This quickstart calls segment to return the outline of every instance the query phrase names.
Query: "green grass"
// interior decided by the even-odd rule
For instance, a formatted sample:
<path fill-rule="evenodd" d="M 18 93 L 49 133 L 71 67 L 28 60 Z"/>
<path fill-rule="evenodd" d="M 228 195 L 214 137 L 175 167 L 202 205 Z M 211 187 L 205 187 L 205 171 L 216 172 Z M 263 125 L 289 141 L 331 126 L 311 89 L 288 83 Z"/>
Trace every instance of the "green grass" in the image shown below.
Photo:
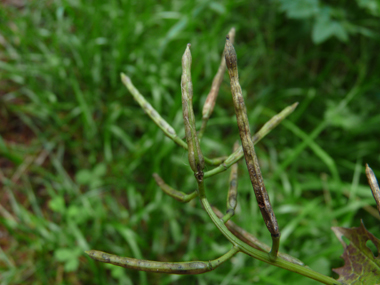
<path fill-rule="evenodd" d="M 188 43 L 192 43 L 194 100 L 195 115 L 200 125 L 202 107 L 219 64 L 226 34 L 232 26 L 236 27 L 235 47 L 237 51 L 240 79 L 251 125 L 256 130 L 275 113 L 297 101 L 301 102 L 295 112 L 256 146 L 266 185 L 282 232 L 281 250 L 298 258 L 317 271 L 332 276 L 331 268 L 341 266 L 343 249 L 331 230 L 331 226 L 358 227 L 362 218 L 367 228 L 379 238 L 379 221 L 362 208 L 367 205 L 375 205 L 365 177 L 365 162 L 369 164 L 380 178 L 380 125 L 379 40 L 379 16 L 339 0 L 334 7 L 345 10 L 346 23 L 372 31 L 371 36 L 353 32 L 345 43 L 333 37 L 318 45 L 312 42 L 312 19 L 292 19 L 282 12 L 278 3 L 265 4 L 261 1 L 127 1 L 30 1 L 21 9 L 3 4 L 0 13 L 0 264 L 0 284 L 213 284 L 316 284 L 308 279 L 239 254 L 215 271 L 200 276 L 175 276 L 142 273 L 94 262 L 84 254 L 84 250 L 95 249 L 130 257 L 164 261 L 211 260 L 228 250 L 231 245 L 215 228 L 198 201 L 183 205 L 162 193 L 150 175 L 156 171 L 172 187 L 188 193 L 196 188 L 187 160 L 187 153 L 165 137 L 143 112 L 120 81 L 120 72 L 126 73 L 144 96 L 178 132 L 180 137 L 184 136 L 180 94 L 181 57 Z M 239 137 L 226 74 L 215 109 L 202 140 L 202 151 L 209 157 L 228 154 Z M 244 163 L 239 163 L 238 209 L 233 221 L 270 245 L 271 240 L 258 209 Z M 211 203 L 225 212 L 229 173 L 225 172 L 206 181 L 207 193 Z"/>

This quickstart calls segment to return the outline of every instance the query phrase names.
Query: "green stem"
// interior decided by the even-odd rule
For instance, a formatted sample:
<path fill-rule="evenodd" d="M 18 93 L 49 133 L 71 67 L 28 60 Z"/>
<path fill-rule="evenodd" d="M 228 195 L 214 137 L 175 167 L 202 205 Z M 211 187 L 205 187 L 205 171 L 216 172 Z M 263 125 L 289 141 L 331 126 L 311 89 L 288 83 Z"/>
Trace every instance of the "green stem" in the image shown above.
<path fill-rule="evenodd" d="M 236 212 L 232 209 L 228 209 L 230 210 L 227 210 L 227 214 L 222 217 L 221 220 L 222 220 L 224 224 L 230 220 L 232 216 L 233 217 L 235 213 Z"/>

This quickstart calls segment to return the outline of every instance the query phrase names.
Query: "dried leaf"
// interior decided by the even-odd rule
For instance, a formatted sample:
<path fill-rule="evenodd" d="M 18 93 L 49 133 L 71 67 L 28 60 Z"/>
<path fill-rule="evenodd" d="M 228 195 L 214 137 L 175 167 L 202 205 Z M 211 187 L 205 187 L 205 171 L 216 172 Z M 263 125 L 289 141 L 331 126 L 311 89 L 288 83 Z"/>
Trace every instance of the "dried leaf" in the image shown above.
<path fill-rule="evenodd" d="M 380 259 L 379 255 L 380 249 L 380 240 L 378 239 L 365 228 L 363 222 L 361 222 L 361 226 L 357 228 L 332 227 L 332 229 L 344 248 L 344 252 L 342 256 L 346 264 L 340 268 L 334 269 L 332 270 L 340 275 L 338 280 L 346 284 L 380 284 Z M 369 240 L 377 247 L 377 255 L 376 257 L 367 245 L 367 241 Z M 350 241 L 349 245 L 341 238 L 343 236 Z"/>

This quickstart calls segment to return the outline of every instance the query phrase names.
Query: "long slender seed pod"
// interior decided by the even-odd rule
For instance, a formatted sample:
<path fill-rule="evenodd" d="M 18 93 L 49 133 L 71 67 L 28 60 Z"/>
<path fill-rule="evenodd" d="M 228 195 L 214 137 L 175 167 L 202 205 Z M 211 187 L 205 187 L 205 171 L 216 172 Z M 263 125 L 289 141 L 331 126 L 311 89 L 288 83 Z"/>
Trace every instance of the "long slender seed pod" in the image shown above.
<path fill-rule="evenodd" d="M 226 227 L 238 238 L 252 247 L 264 252 L 269 252 L 271 248 L 266 244 L 260 241 L 254 236 L 235 224 L 231 221 L 226 222 Z M 303 262 L 299 260 L 292 256 L 285 253 L 280 252 L 279 251 L 278 256 L 286 260 L 295 264 L 302 265 L 303 267 L 304 263 Z M 218 217 L 222 219 L 223 215 L 223 213 L 215 207 L 212 207 L 212 209 Z"/>
<path fill-rule="evenodd" d="M 237 188 L 238 182 L 237 178 L 238 172 L 238 165 L 236 162 L 231 168 L 230 176 L 229 181 L 229 189 L 227 199 L 227 214 L 230 212 L 234 213 L 237 205 Z M 239 143 L 235 142 L 233 149 L 233 151 L 236 151 L 239 147 Z"/>
<path fill-rule="evenodd" d="M 274 116 L 262 126 L 262 127 L 252 138 L 252 142 L 255 144 L 259 142 L 262 139 L 273 129 L 283 120 L 293 112 L 299 103 L 297 102 L 287 107 L 278 114 Z M 215 175 L 228 169 L 232 165 L 236 162 L 243 158 L 244 156 L 243 148 L 240 146 L 237 150 L 227 157 L 223 163 L 217 167 L 211 170 L 204 173 L 205 178 Z"/>
<path fill-rule="evenodd" d="M 164 192 L 176 200 L 180 202 L 186 203 L 198 196 L 198 192 L 197 191 L 191 192 L 193 193 L 187 194 L 185 193 L 174 189 L 165 183 L 161 177 L 156 173 L 153 173 L 153 176 L 157 184 L 161 189 Z"/>
<path fill-rule="evenodd" d="M 299 103 L 297 102 L 296 102 L 291 105 L 286 107 L 279 113 L 273 116 L 270 120 L 266 122 L 258 132 L 252 137 L 252 141 L 254 142 L 258 141 L 276 127 L 288 116 L 296 109 Z"/>
<path fill-rule="evenodd" d="M 186 140 L 188 147 L 188 157 L 190 166 L 198 179 L 203 179 L 204 159 L 200 147 L 195 126 L 195 121 L 192 103 L 193 91 L 191 77 L 191 63 L 192 61 L 190 49 L 191 44 L 188 44 L 184 54 L 182 58 L 182 75 L 181 80 L 182 102 L 182 106 L 185 129 Z"/>
<path fill-rule="evenodd" d="M 235 50 L 227 35 L 225 50 L 226 62 L 230 78 L 231 85 L 231 89 L 239 131 L 247 167 L 258 204 L 265 223 L 272 237 L 273 244 L 271 253 L 271 257 L 276 258 L 278 249 L 280 233 L 275 215 L 272 208 L 268 194 L 265 188 L 258 161 L 254 148 L 254 145 L 251 138 L 250 130 L 247 113 L 238 78 L 237 58 Z"/>
<path fill-rule="evenodd" d="M 376 202 L 379 213 L 380 215 L 380 191 L 378 182 L 375 175 L 373 171 L 369 166 L 370 165 L 366 164 L 366 175 L 374 198 Z"/>
<path fill-rule="evenodd" d="M 87 254 L 93 259 L 101 262 L 108 263 L 127 268 L 137 270 L 156 273 L 160 273 L 179 274 L 184 275 L 199 274 L 214 270 L 216 268 L 237 253 L 240 250 L 236 247 L 234 247 L 224 255 L 214 260 L 208 261 L 179 262 L 164 262 L 145 260 L 137 259 L 126 257 L 122 257 L 104 252 L 95 250 L 86 251 Z"/>
<path fill-rule="evenodd" d="M 225 51 L 223 51 L 223 52 L 219 68 L 213 80 L 212 84 L 211 89 L 205 101 L 202 113 L 203 117 L 202 118 L 202 125 L 200 130 L 198 134 L 200 140 L 202 137 L 206 127 L 209 118 L 213 112 L 220 87 L 220 86 L 222 82 L 226 67 L 225 57 L 224 55 Z M 232 43 L 234 42 L 235 34 L 235 28 L 231 28 L 231 29 L 228 34 Z"/>
<path fill-rule="evenodd" d="M 165 121 L 156 110 L 152 107 L 150 103 L 146 101 L 146 100 L 135 87 L 129 77 L 122 73 L 121 74 L 121 79 L 123 83 L 127 88 L 137 102 L 144 110 L 149 116 L 164 133 L 178 145 L 187 150 L 188 148 L 187 144 L 180 138 L 177 135 L 175 131 L 172 126 Z M 208 164 L 213 165 L 218 165 L 220 162 L 220 158 L 214 159 L 210 159 L 205 157 L 204 159 Z"/>
<path fill-rule="evenodd" d="M 187 149 L 186 143 L 179 138 L 176 133 L 172 126 L 170 126 L 150 104 L 146 100 L 135 87 L 131 81 L 129 77 L 122 73 L 121 74 L 121 79 L 123 83 L 127 88 L 137 102 L 144 110 L 148 115 L 165 134 L 167 136 L 180 146 Z"/>

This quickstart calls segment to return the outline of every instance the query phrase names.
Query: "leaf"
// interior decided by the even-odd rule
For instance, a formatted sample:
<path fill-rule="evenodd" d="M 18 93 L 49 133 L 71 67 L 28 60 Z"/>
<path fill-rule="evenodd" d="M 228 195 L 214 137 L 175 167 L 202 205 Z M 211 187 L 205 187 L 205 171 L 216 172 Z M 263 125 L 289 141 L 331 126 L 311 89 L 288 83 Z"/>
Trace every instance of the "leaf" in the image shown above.
<path fill-rule="evenodd" d="M 370 13 L 375 16 L 379 16 L 380 14 L 380 5 L 379 1 L 373 0 L 356 0 L 357 3 L 360 8 L 364 8 L 365 9 Z"/>
<path fill-rule="evenodd" d="M 280 6 L 280 10 L 285 11 L 288 18 L 298 19 L 302 19 L 309 18 L 317 14 L 319 10 L 319 1 L 317 0 L 279 0 Z"/>
<path fill-rule="evenodd" d="M 339 127 L 348 131 L 357 128 L 363 124 L 363 122 L 362 117 L 361 117 L 354 112 L 352 112 L 348 106 L 339 109 L 337 104 L 336 104 L 332 101 L 327 101 L 327 108 L 326 108 L 324 116 L 327 121 L 333 126 Z"/>
<path fill-rule="evenodd" d="M 344 248 L 344 252 L 342 256 L 346 264 L 340 268 L 334 269 L 332 270 L 340 275 L 338 280 L 346 284 L 380 284 L 380 260 L 379 256 L 380 248 L 380 240 L 378 239 L 367 230 L 361 221 L 361 226 L 357 228 L 332 227 L 332 229 Z M 367 241 L 371 241 L 377 249 L 378 254 L 375 256 L 367 245 Z M 350 241 L 348 246 L 342 238 L 343 236 Z"/>
<path fill-rule="evenodd" d="M 64 198 L 60 196 L 57 196 L 53 198 L 49 201 L 49 208 L 54 211 L 59 213 L 63 213 L 66 207 Z"/>
<path fill-rule="evenodd" d="M 77 183 L 82 185 L 86 185 L 91 182 L 92 178 L 93 178 L 92 173 L 90 170 L 86 169 L 81 169 L 83 170 L 79 170 L 76 174 L 76 179 Z"/>
<path fill-rule="evenodd" d="M 79 265 L 79 261 L 78 259 L 81 254 L 82 254 L 82 250 L 79 248 L 69 249 L 71 248 L 59 248 L 55 250 L 54 255 L 55 259 L 60 262 L 64 262 L 64 270 L 67 272 L 76 271 Z"/>
<path fill-rule="evenodd" d="M 317 44 L 321 43 L 333 36 L 337 37 L 341 41 L 345 42 L 348 40 L 348 36 L 347 32 L 341 23 L 337 21 L 331 19 L 327 12 L 325 13 L 321 13 L 317 18 L 315 23 L 313 27 L 312 36 L 313 42 Z"/>

